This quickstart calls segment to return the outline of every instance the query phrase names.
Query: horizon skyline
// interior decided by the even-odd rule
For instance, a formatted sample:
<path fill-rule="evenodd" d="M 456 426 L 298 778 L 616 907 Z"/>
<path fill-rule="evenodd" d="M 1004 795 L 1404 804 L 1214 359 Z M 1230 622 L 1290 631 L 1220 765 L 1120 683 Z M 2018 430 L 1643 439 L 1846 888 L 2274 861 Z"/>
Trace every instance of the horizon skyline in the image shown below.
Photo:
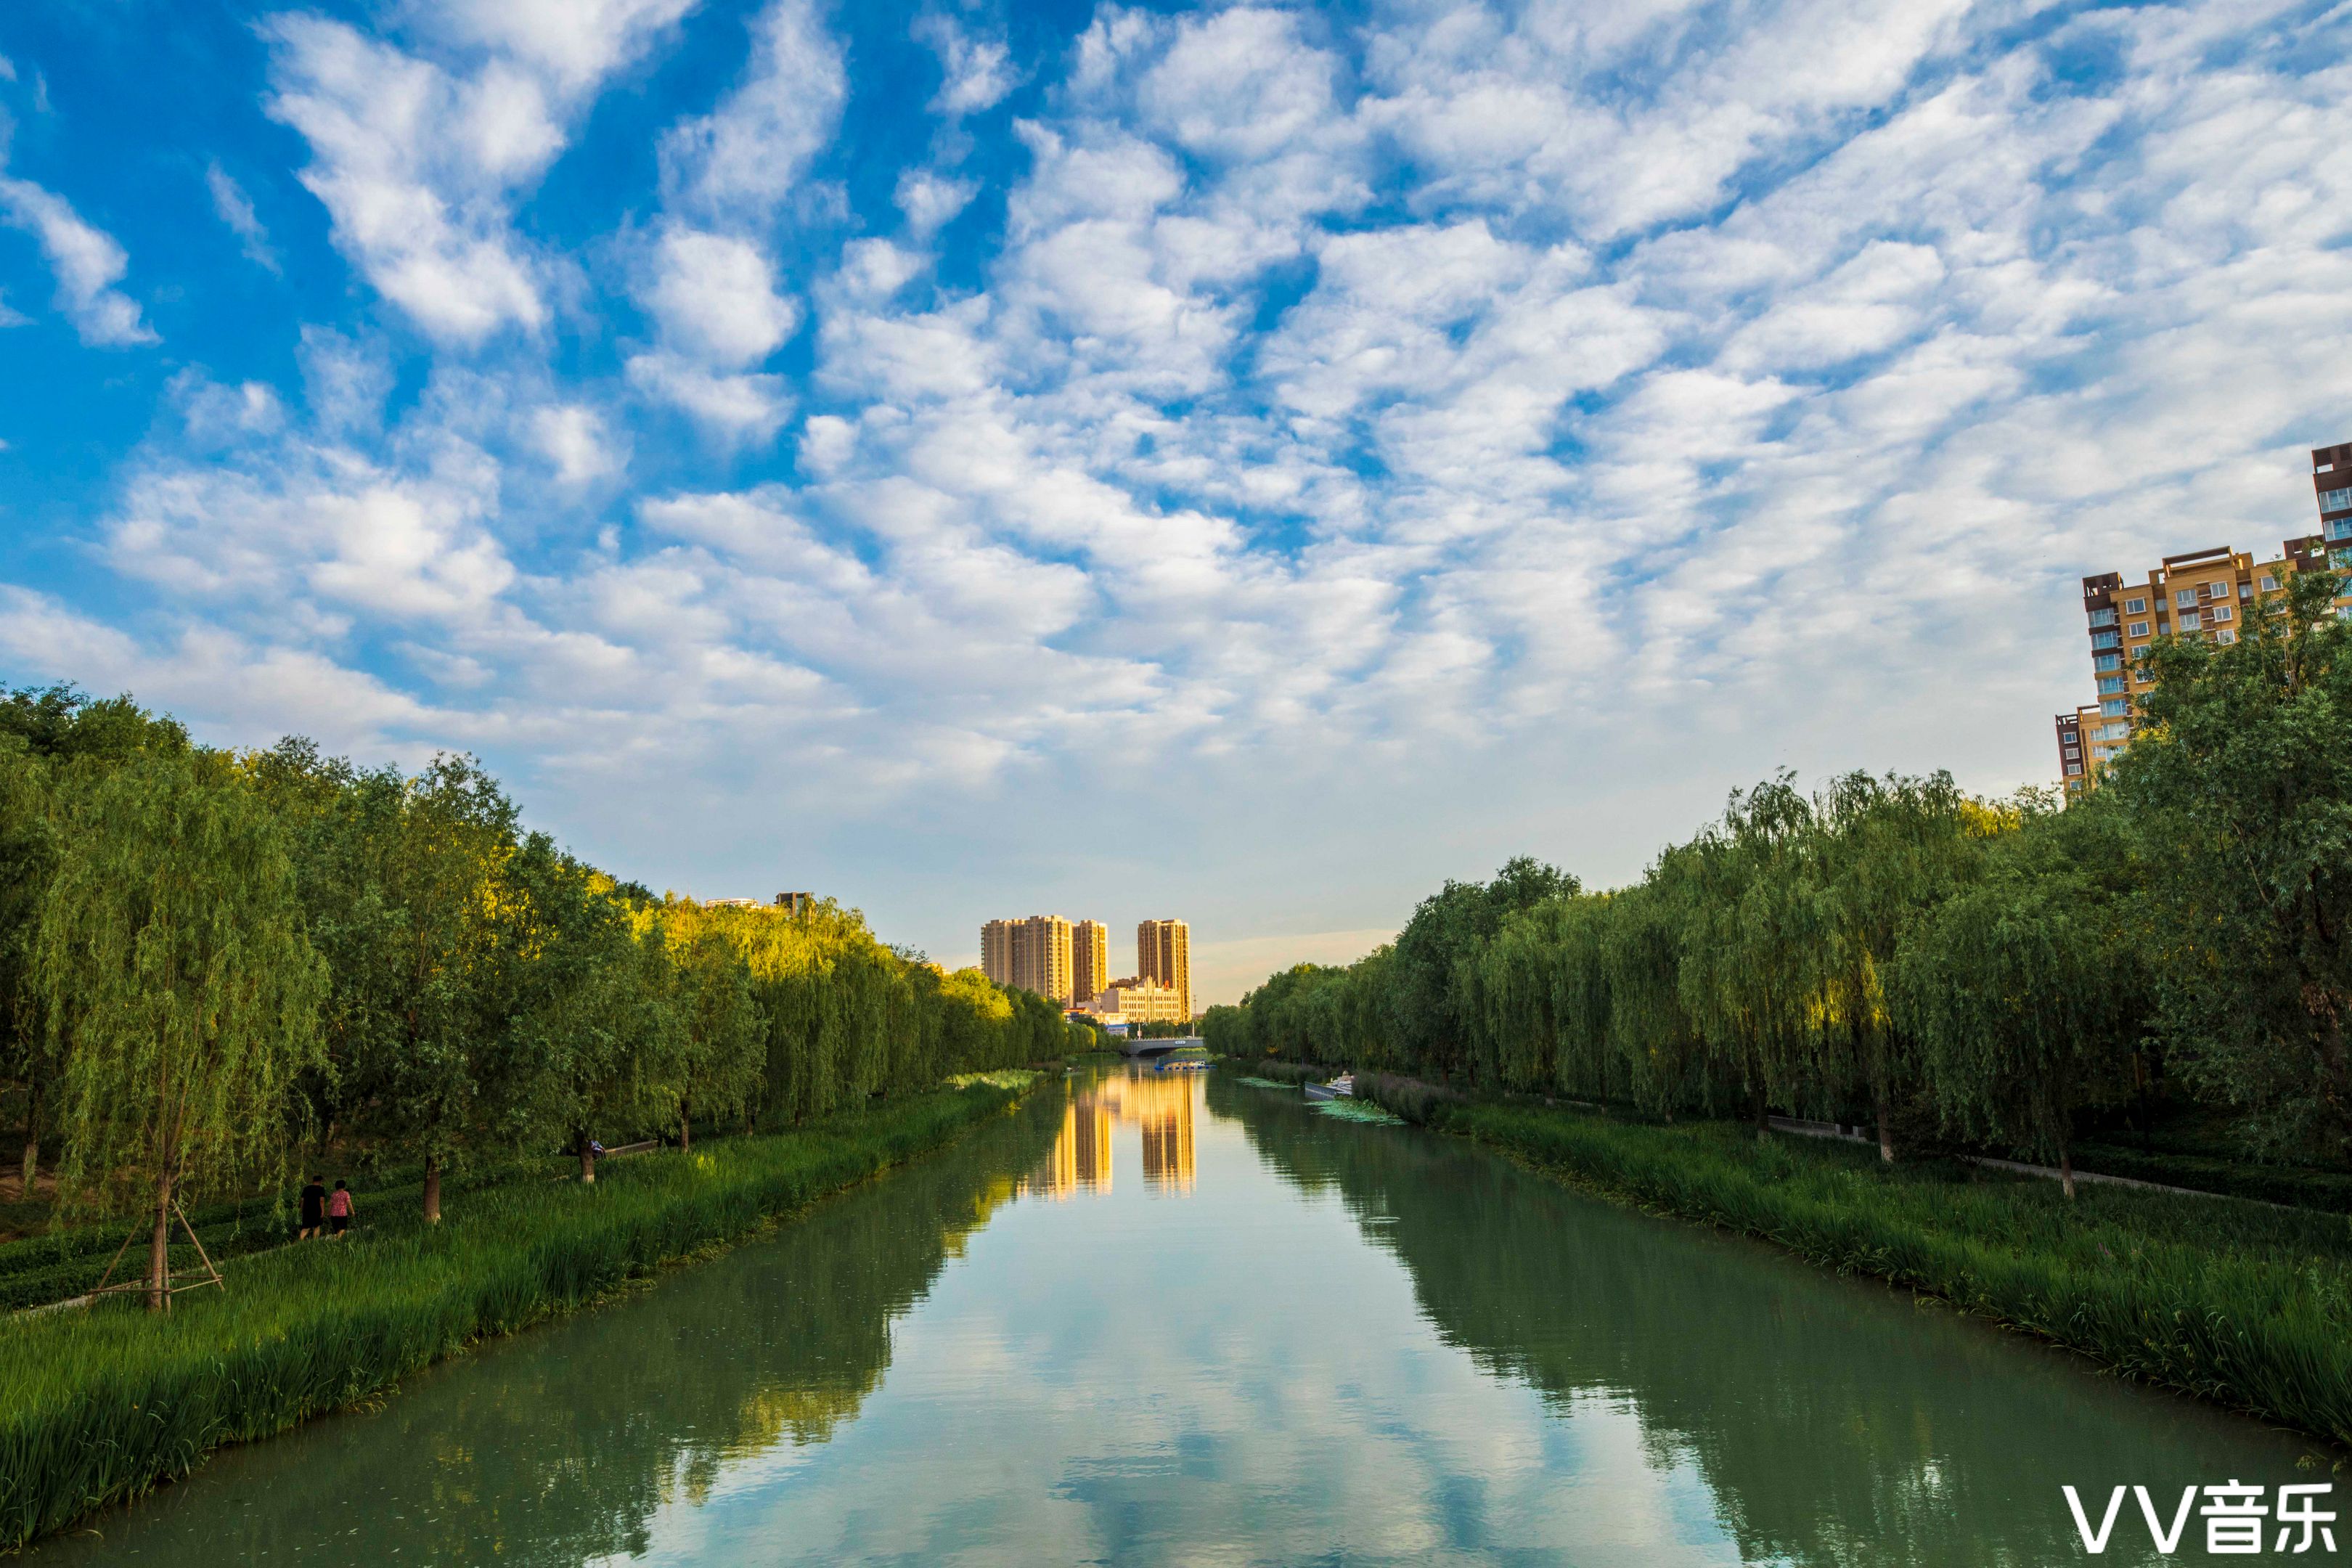
<path fill-rule="evenodd" d="M 1980 795 L 2053 782 L 2050 716 L 2081 701 L 2079 579 L 2123 562 L 2308 531 L 2307 450 L 2352 437 L 2352 15 L 2248 6 L 1767 4 L 1722 28 L 1679 10 L 1595 16 L 1541 3 L 1166 5 L 618 0 L 563 11 L 442 0 L 340 7 L 247 3 L 193 16 L 129 0 L 0 15 L 0 679 L 132 694 L 212 743 L 265 746 L 291 732 L 366 763 L 476 753 L 541 826 L 588 860 L 647 887 L 815 887 L 865 910 L 885 942 L 968 958 L 972 887 L 1047 909 L 1139 884 L 1223 936 L 1193 955 L 1204 1005 L 1288 962 L 1358 957 L 1448 879 L 1482 879 L 1522 853 L 1612 887 L 1773 771 L 1950 773 Z"/>

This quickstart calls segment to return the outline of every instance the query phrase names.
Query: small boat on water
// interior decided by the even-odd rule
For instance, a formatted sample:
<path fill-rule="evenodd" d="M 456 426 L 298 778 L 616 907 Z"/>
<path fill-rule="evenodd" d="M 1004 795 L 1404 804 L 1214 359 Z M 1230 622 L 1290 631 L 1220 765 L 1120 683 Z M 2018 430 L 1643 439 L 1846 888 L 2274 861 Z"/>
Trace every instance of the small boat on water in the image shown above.
<path fill-rule="evenodd" d="M 1353 1098 L 1352 1074 L 1343 1074 L 1327 1083 L 1307 1082 L 1303 1086 L 1305 1096 L 1309 1100 L 1326 1100 L 1339 1098 Z"/>

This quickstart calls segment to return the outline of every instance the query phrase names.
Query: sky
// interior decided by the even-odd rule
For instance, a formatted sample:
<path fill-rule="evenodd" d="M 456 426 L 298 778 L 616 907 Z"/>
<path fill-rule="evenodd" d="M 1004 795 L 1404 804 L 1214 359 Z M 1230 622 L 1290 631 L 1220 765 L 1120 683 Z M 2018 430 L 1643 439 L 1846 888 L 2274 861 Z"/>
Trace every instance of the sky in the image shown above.
<path fill-rule="evenodd" d="M 2265 553 L 2315 524 L 2307 448 L 2352 437 L 2352 5 L 1836 1 L 1125 5 L 1059 0 L 397 0 L 323 7 L 27 0 L 0 9 L 0 680 L 131 692 L 222 745 L 300 733 L 368 763 L 470 751 L 505 779 L 532 823 L 618 875 L 705 898 L 813 889 L 865 910 L 883 938 L 968 963 L 991 916 L 1190 920 L 1199 992 L 1220 1002 L 1290 961 L 1347 961 L 1393 932 L 1424 893 L 1528 852 L 1612 886 L 1773 770 L 1944 770 L 1987 793 L 2053 778 L 2053 714 L 2088 699 L 2078 578 L 2219 543 Z"/>

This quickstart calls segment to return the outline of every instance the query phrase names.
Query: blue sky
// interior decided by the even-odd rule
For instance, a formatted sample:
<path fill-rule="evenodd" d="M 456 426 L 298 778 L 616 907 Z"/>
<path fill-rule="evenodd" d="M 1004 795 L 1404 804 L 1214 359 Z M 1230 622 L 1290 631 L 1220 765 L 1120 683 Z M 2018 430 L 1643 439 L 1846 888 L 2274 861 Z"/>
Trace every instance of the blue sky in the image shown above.
<path fill-rule="evenodd" d="M 368 761 L 472 750 L 507 777 L 534 820 L 617 872 L 708 897 L 814 887 L 866 908 L 886 937 L 964 960 L 992 914 L 1191 918 L 1213 999 L 1292 957 L 1353 957 L 1436 883 L 1533 851 L 1610 884 L 1769 769 L 1943 768 L 1988 791 L 2052 774 L 2051 714 L 2085 697 L 2076 579 L 2216 542 L 2268 552 L 2313 523 L 2305 448 L 2352 436 L 2352 11 L 2341 5 L 1377 3 L 1317 7 L 694 0 L 405 0 L 314 8 L 28 0 L 0 20 L 0 675 L 133 692 L 228 744 L 301 732 Z"/>

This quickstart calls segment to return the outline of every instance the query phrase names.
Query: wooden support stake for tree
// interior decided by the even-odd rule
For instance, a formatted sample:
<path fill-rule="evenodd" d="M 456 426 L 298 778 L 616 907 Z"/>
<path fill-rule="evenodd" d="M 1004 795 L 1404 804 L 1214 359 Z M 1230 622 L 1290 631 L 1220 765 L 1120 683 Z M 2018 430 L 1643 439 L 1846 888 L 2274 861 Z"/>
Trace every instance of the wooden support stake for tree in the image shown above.
<path fill-rule="evenodd" d="M 125 1238 L 111 1260 L 100 1283 L 89 1294 L 95 1295 L 105 1293 L 110 1288 L 108 1284 L 115 1268 L 133 1240 L 137 1238 L 138 1233 L 134 1231 Z M 123 1287 L 112 1287 L 120 1289 Z"/>
<path fill-rule="evenodd" d="M 202 1244 L 180 1205 L 175 1199 L 173 1209 L 178 1216 L 184 1231 L 204 1264 L 207 1278 L 197 1279 L 192 1284 L 172 1287 L 173 1290 L 201 1288 L 208 1283 L 226 1289 L 225 1280 Z M 196 1272 L 189 1269 L 188 1274 L 193 1275 Z"/>
<path fill-rule="evenodd" d="M 203 1263 L 203 1268 L 168 1271 L 164 1283 L 164 1300 L 167 1310 L 172 1296 L 184 1290 L 216 1286 L 226 1290 L 226 1279 L 207 1253 L 179 1202 L 173 1201 L 173 1209 Z M 134 1230 L 121 1244 L 97 1287 L 88 1293 L 91 1299 L 104 1294 L 149 1289 L 149 1280 L 142 1279 L 110 1284 L 113 1272 L 133 1241 L 138 1240 L 142 1233 Z"/>

